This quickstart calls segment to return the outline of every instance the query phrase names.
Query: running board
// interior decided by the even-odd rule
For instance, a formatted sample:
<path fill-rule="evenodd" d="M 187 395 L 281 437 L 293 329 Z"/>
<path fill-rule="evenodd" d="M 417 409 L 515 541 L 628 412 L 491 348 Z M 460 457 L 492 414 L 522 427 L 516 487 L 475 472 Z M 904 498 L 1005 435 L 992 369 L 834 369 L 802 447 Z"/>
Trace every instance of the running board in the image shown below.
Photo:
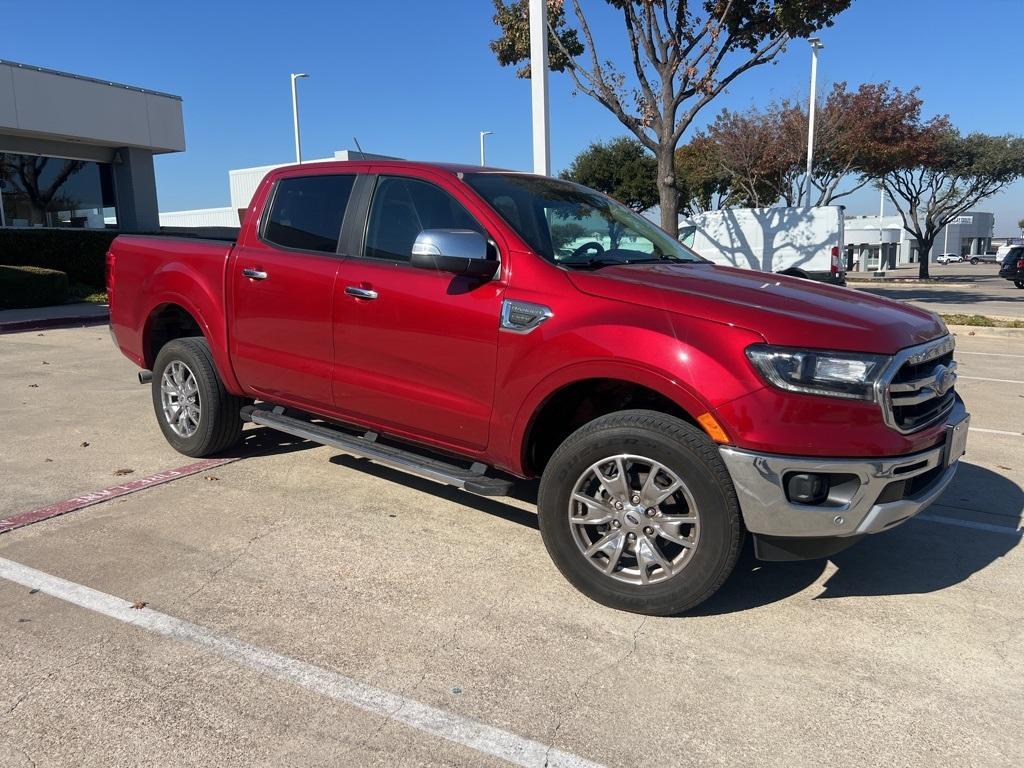
<path fill-rule="evenodd" d="M 369 432 L 356 436 L 324 424 L 312 422 L 286 415 L 283 408 L 277 407 L 270 411 L 247 405 L 241 411 L 242 419 L 304 439 L 336 448 L 354 456 L 365 458 L 389 467 L 484 496 L 507 496 L 513 483 L 509 480 L 486 476 L 487 466 L 476 462 L 469 469 L 377 442 L 377 433 Z"/>

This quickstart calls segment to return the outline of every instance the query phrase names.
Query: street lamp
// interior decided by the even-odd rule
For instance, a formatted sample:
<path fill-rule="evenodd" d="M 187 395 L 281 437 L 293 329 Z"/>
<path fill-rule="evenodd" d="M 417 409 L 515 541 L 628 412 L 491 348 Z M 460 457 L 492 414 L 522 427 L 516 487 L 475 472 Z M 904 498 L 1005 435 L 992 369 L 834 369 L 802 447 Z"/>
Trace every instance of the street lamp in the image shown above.
<path fill-rule="evenodd" d="M 295 152 L 296 163 L 302 163 L 301 150 L 301 145 L 299 121 L 296 81 L 303 78 L 309 78 L 308 74 L 302 73 L 293 73 L 290 75 L 291 81 L 291 90 L 293 117 Z"/>
<path fill-rule="evenodd" d="M 493 131 L 481 131 L 479 135 L 480 143 L 480 164 L 482 167 L 486 165 L 485 154 L 485 137 L 489 135 L 493 135 Z"/>
<path fill-rule="evenodd" d="M 550 175 L 550 148 L 548 106 L 548 48 L 547 7 L 546 0 L 529 0 L 529 22 L 533 143 L 534 173 L 544 175 Z"/>
<path fill-rule="evenodd" d="M 813 159 L 814 133 L 815 126 L 816 78 L 817 74 L 818 52 L 824 47 L 819 38 L 811 36 L 808 40 L 811 46 L 812 54 L 809 107 L 808 144 L 807 154 L 805 187 L 807 192 L 807 204 L 810 205 L 811 193 L 811 179 Z"/>

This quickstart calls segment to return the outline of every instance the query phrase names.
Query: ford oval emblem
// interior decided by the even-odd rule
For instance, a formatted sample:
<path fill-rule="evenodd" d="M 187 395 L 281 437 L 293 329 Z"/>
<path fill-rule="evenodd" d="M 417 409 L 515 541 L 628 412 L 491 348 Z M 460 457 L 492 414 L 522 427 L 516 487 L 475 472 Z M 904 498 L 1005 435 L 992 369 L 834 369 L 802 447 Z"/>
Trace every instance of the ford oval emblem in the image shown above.
<path fill-rule="evenodd" d="M 954 386 L 956 379 L 956 375 L 954 371 L 944 365 L 938 365 L 934 372 L 934 388 L 939 395 L 944 395 Z"/>

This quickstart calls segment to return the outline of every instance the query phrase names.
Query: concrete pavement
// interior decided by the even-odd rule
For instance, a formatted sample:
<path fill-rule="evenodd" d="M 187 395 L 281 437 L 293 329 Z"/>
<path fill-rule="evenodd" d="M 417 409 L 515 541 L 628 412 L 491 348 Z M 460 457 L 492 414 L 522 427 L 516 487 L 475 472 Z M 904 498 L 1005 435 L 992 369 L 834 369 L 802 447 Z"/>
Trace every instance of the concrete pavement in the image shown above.
<path fill-rule="evenodd" d="M 955 482 L 928 514 L 823 562 L 764 566 L 746 555 L 723 591 L 690 617 L 647 618 L 606 610 L 575 593 L 550 563 L 539 537 L 526 483 L 514 498 L 482 499 L 255 428 L 234 463 L 0 536 L 0 557 L 193 623 L 207 631 L 450 713 L 456 725 L 473 720 L 586 760 L 610 766 L 1019 765 L 1024 759 L 1018 724 L 1024 700 L 1024 563 L 1019 534 L 1024 482 L 1024 411 L 1008 406 L 1024 395 L 1024 341 L 960 338 L 961 389 L 974 416 L 968 454 Z M 404 713 L 374 714 L 203 649 L 0 578 L 0 765 L 501 765 L 492 755 L 401 722 Z M 0 408 L 5 426 L 0 468 L 5 481 L 0 516 L 117 483 L 119 468 L 142 474 L 190 463 L 169 449 L 156 427 L 149 395 L 101 328 L 9 335 L 0 344 Z"/>

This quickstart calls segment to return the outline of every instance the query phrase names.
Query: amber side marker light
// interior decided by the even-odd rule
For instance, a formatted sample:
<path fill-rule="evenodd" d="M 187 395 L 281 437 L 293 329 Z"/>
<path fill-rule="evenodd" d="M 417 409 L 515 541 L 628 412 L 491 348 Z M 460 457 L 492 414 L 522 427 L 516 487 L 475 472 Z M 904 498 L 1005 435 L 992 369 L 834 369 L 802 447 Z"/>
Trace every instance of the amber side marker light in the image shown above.
<path fill-rule="evenodd" d="M 709 412 L 705 413 L 697 417 L 697 421 L 705 431 L 715 442 L 724 444 L 729 442 L 729 438 L 724 430 Z"/>

